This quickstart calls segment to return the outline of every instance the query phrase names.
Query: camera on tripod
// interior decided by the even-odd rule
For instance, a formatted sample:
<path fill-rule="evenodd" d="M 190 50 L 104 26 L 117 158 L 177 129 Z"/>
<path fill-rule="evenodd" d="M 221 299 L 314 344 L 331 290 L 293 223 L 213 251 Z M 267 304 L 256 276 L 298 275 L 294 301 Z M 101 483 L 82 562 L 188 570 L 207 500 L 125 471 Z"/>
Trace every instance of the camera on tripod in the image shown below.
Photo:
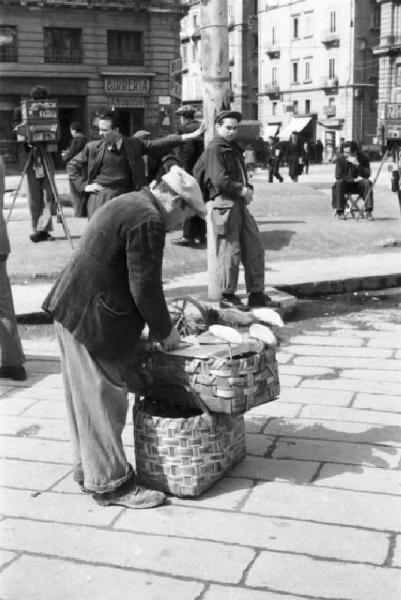
<path fill-rule="evenodd" d="M 60 130 L 58 104 L 57 100 L 41 99 L 31 99 L 21 101 L 21 123 L 14 128 L 17 136 L 17 140 L 32 145 L 44 142 L 47 146 L 47 151 L 51 152 L 57 150 L 57 143 L 60 138 Z"/>

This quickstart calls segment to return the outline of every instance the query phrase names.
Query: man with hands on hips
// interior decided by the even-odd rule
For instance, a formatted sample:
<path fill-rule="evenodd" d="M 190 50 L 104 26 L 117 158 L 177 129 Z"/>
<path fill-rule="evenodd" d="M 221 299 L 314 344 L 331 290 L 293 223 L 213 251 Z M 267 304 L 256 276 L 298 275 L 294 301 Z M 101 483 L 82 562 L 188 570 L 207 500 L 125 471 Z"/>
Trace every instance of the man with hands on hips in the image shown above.
<path fill-rule="evenodd" d="M 114 111 L 108 111 L 99 116 L 99 134 L 103 139 L 87 143 L 83 150 L 69 161 L 67 165 L 67 172 L 76 189 L 87 194 L 87 211 L 89 220 L 98 208 L 115 197 L 133 191 L 137 191 L 147 185 L 143 155 L 147 154 L 159 156 L 168 152 L 186 141 L 200 137 L 205 129 L 203 122 L 195 132 L 178 135 L 170 135 L 160 139 L 152 140 L 123 136 L 120 131 L 120 125 L 118 113 Z"/>
<path fill-rule="evenodd" d="M 336 159 L 335 174 L 336 181 L 332 189 L 332 206 L 335 211 L 335 217 L 343 220 L 346 218 L 344 213 L 346 198 L 346 194 L 350 193 L 354 194 L 358 194 L 365 199 L 365 204 L 364 209 L 366 218 L 373 221 L 373 193 L 370 191 L 372 183 L 369 179 L 371 173 L 369 160 L 366 155 L 358 150 L 358 144 L 354 141 L 346 141 L 343 146 L 343 153 Z"/>

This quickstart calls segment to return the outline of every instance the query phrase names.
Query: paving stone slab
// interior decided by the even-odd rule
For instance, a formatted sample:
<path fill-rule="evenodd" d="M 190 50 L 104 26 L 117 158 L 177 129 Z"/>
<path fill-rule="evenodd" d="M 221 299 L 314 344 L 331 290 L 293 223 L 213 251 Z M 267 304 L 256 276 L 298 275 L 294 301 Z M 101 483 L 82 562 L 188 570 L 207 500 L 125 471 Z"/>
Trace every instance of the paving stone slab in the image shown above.
<path fill-rule="evenodd" d="M 50 418 L 54 420 L 56 419 L 65 421 L 67 416 L 66 406 L 64 400 L 49 399 L 51 400 L 37 400 L 36 403 L 26 410 L 23 416 L 33 418 Z"/>
<path fill-rule="evenodd" d="M 281 386 L 286 387 L 294 387 L 298 385 L 302 379 L 302 377 L 293 375 L 280 374 L 280 382 Z"/>
<path fill-rule="evenodd" d="M 244 460 L 235 467 L 230 473 L 231 476 L 246 477 L 259 480 L 286 481 L 297 483 L 308 483 L 317 471 L 319 462 L 292 460 L 276 460 L 269 458 L 256 457 L 247 455 Z"/>
<path fill-rule="evenodd" d="M 263 552 L 256 560 L 250 570 L 246 581 L 246 585 L 267 587 L 273 590 L 289 593 L 305 594 L 320 600 L 336 598 L 355 600 L 377 600 L 381 598 L 388 600 L 399 600 L 399 594 L 401 587 L 401 570 L 367 565 L 348 564 L 321 560 L 317 561 L 312 558 L 268 552 Z"/>
<path fill-rule="evenodd" d="M 362 369 L 343 369 L 341 372 L 341 377 L 346 378 L 350 378 L 360 380 L 364 379 L 368 381 L 372 381 L 374 382 L 383 380 L 390 383 L 392 382 L 400 384 L 401 380 L 401 371 L 388 370 Z M 401 363 L 401 361 L 397 361 Z"/>
<path fill-rule="evenodd" d="M 200 496 L 196 498 L 179 498 L 173 497 L 171 500 L 174 505 L 182 505 L 203 508 L 231 510 L 236 510 L 243 502 L 248 495 L 254 484 L 251 479 L 231 477 L 231 470 L 229 475 L 222 478 Z"/>
<path fill-rule="evenodd" d="M 349 336 L 336 337 L 328 336 L 325 332 L 320 335 L 297 335 L 291 337 L 291 344 L 303 344 L 309 346 L 334 346 L 355 347 L 359 347 L 363 345 L 363 340 L 352 335 L 352 337 L 348 335 Z"/>
<path fill-rule="evenodd" d="M 122 598 L 136 598 L 146 600 L 161 600 L 170 598 L 176 600 L 197 600 L 205 585 L 194 581 L 185 581 L 175 578 L 165 577 L 133 570 L 127 570 L 81 564 L 70 561 L 50 558 L 27 556 L 23 556 L 17 561 L 8 567 L 2 574 L 2 594 L 9 600 L 52 600 L 56 599 L 65 600 L 122 600 Z"/>
<path fill-rule="evenodd" d="M 315 486 L 295 485 L 276 482 L 267 483 L 263 481 L 254 487 L 243 506 L 243 511 L 264 515 L 284 517 L 296 519 L 309 520 L 316 522 L 349 525 L 347 526 L 393 531 L 397 532 L 401 531 L 401 514 L 399 497 L 381 494 L 372 494 L 363 492 L 324 488 L 319 488 Z"/>
<path fill-rule="evenodd" d="M 9 415 L 10 416 L 15 415 L 19 415 L 36 402 L 36 400 L 31 398 L 12 398 L 8 397 L 0 397 L 0 415 L 3 416 Z"/>
<path fill-rule="evenodd" d="M 255 556 L 254 551 L 248 548 L 212 542 L 144 535 L 134 533 L 118 532 L 74 525 L 58 524 L 55 536 L 55 524 L 14 519 L 5 519 L 0 524 L 0 535 L 4 549 L 39 554 L 45 553 L 50 556 L 73 559 L 90 563 L 102 563 L 106 566 L 156 571 L 160 574 L 193 578 L 220 583 L 239 583 L 243 573 Z"/>
<path fill-rule="evenodd" d="M 48 463 L 21 461 L 22 460 L 3 459 L 1 463 L 0 474 L 0 485 L 31 490 L 43 490 L 47 489 L 64 476 L 72 469 L 68 466 Z"/>
<path fill-rule="evenodd" d="M 329 375 L 334 375 L 334 370 L 330 368 L 323 367 L 301 366 L 293 365 L 282 365 L 279 370 L 280 378 L 283 376 L 293 375 L 303 377 L 317 377 Z"/>
<path fill-rule="evenodd" d="M 275 438 L 269 436 L 265 434 L 252 434 L 246 433 L 246 445 L 247 453 L 253 455 L 264 456 L 273 443 Z"/>
<path fill-rule="evenodd" d="M 353 403 L 353 408 L 364 409 L 394 412 L 401 412 L 401 400 L 399 396 L 388 396 L 382 395 L 379 397 L 373 394 L 366 394 L 360 393 L 357 394 Z"/>
<path fill-rule="evenodd" d="M 366 374 L 370 372 L 375 373 L 380 373 L 380 371 L 392 371 L 397 372 L 401 371 L 401 365 L 399 360 L 389 358 L 385 359 L 371 358 L 337 357 L 315 356 L 299 356 L 294 358 L 293 363 L 294 365 L 298 365 L 320 367 L 325 367 L 337 369 L 355 369 L 366 370 Z M 381 376 L 387 377 L 387 373 L 381 374 Z"/>
<path fill-rule="evenodd" d="M 306 384 L 305 387 L 299 388 L 282 388 L 280 395 L 280 400 L 285 403 L 308 404 L 317 404 L 339 406 L 349 406 L 354 395 L 354 392 L 350 391 L 320 390 L 306 387 Z"/>
<path fill-rule="evenodd" d="M 374 348 L 386 348 L 401 349 L 401 340 L 399 336 L 389 336 L 387 337 L 372 338 L 367 341 L 366 347 Z"/>
<path fill-rule="evenodd" d="M 350 421 L 315 419 L 304 419 L 300 418 L 294 419 L 274 418 L 269 421 L 264 430 L 264 434 L 297 437 L 309 439 L 324 439 L 336 441 L 342 441 L 358 443 L 377 443 L 389 446 L 400 446 L 401 442 L 401 431 L 399 427 L 393 426 L 373 425 L 367 422 L 363 423 Z"/>
<path fill-rule="evenodd" d="M 396 567 L 401 568 L 401 535 L 397 535 L 399 536 L 396 536 L 396 541 L 392 562 L 392 566 Z"/>
<path fill-rule="evenodd" d="M 3 415 L 0 421 L 0 435 L 14 435 L 18 437 L 43 438 L 66 441 L 70 439 L 67 421 L 59 419 L 43 418 L 25 416 L 7 416 Z"/>
<path fill-rule="evenodd" d="M 283 402 L 276 400 L 266 404 L 260 405 L 254 408 L 246 414 L 252 418 L 256 416 L 265 417 L 274 417 L 278 416 L 291 418 L 292 417 L 296 417 L 302 407 L 302 404 L 288 403 Z"/>
<path fill-rule="evenodd" d="M 252 589 L 248 589 L 240 587 L 226 586 L 212 585 L 203 597 L 203 600 L 303 600 L 306 596 L 298 596 L 277 594 L 269 591 L 259 591 Z"/>
<path fill-rule="evenodd" d="M 348 465 L 344 471 L 344 465 L 326 464 L 321 469 L 318 477 L 313 484 L 317 486 L 332 487 L 352 490 L 392 494 L 401 495 L 401 471 L 395 470 L 380 469 L 358 466 L 353 467 Z"/>
<path fill-rule="evenodd" d="M 336 420 L 363 422 L 381 425 L 386 425 L 394 427 L 401 427 L 401 414 L 397 415 L 378 411 L 338 407 L 323 407 L 316 405 L 311 405 L 309 406 L 305 406 L 302 410 L 300 416 L 304 418 L 322 418 L 328 420 L 332 418 Z"/>
<path fill-rule="evenodd" d="M 53 360 L 38 360 L 28 359 L 25 364 L 25 368 L 31 373 L 48 373 L 59 374 L 61 369 L 60 363 Z"/>
<path fill-rule="evenodd" d="M 89 525 L 108 527 L 116 517 L 123 509 L 119 507 L 110 507 L 106 510 L 95 503 L 90 495 L 80 493 L 79 495 L 44 492 L 34 496 L 30 491 L 3 488 L 1 491 L 0 506 L 1 515 L 9 517 L 24 517 L 33 520 Z"/>
<path fill-rule="evenodd" d="M 48 388 L 44 386 L 37 386 L 39 387 L 15 388 L 10 389 L 7 395 L 8 398 L 13 398 L 46 400 L 57 401 L 64 401 L 65 397 L 64 390 L 60 389 L 52 388 Z"/>
<path fill-rule="evenodd" d="M 318 346 L 314 345 L 309 346 L 305 344 L 291 344 L 282 348 L 280 354 L 284 355 L 289 352 L 291 356 L 302 356 L 335 357 L 366 358 L 376 358 L 380 359 L 391 358 L 393 351 L 390 349 L 378 348 L 356 347 L 330 346 Z"/>
<path fill-rule="evenodd" d="M 236 512 L 203 510 L 189 506 L 164 506 L 158 511 L 138 513 L 134 511 L 124 511 L 114 524 L 114 528 L 125 530 L 171 536 L 177 535 L 200 539 L 206 539 L 249 546 L 253 548 L 278 550 L 329 558 L 382 564 L 386 557 L 389 545 L 389 536 L 385 533 L 363 531 L 353 528 L 274 518 L 265 516 L 247 515 Z"/>
<path fill-rule="evenodd" d="M 16 553 L 0 550 L 0 567 L 2 567 L 6 564 L 12 561 L 17 555 Z"/>
<path fill-rule="evenodd" d="M 8 458 L 16 458 L 29 461 L 37 461 L 53 463 L 70 464 L 72 460 L 72 455 L 71 444 L 67 441 L 45 440 L 23 437 L 0 436 L 0 451 L 2 455 Z"/>
<path fill-rule="evenodd" d="M 399 467 L 401 457 L 401 448 L 394 448 L 375 445 L 315 440 L 301 440 L 293 438 L 280 438 L 275 447 L 272 458 L 283 459 L 311 460 L 318 461 L 336 463 L 351 464 L 392 469 Z"/>
<path fill-rule="evenodd" d="M 327 379 L 323 380 L 313 379 L 309 379 L 301 383 L 299 387 L 302 388 L 306 387 L 311 388 L 334 390 L 345 390 L 366 393 L 373 393 L 383 395 L 398 395 L 400 387 L 398 383 L 389 383 L 382 381 L 368 381 L 364 378 L 360 380 L 341 378 L 336 379 Z"/>

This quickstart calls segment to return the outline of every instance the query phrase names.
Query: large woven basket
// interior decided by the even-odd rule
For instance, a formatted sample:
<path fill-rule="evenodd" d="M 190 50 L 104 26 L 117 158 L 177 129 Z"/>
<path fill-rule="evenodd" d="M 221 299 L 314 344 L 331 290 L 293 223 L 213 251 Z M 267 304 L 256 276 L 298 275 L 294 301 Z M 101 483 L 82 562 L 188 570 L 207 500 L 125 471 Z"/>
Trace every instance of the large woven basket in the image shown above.
<path fill-rule="evenodd" d="M 159 386 L 176 384 L 191 388 L 200 396 L 210 411 L 217 413 L 234 414 L 242 414 L 256 406 L 270 402 L 277 398 L 280 392 L 278 369 L 274 347 L 266 347 L 261 341 L 252 340 L 252 350 L 238 356 L 228 357 L 226 352 L 210 350 L 208 357 L 183 356 L 176 353 L 166 353 L 155 350 L 148 353 L 141 363 L 141 369 L 146 372 L 148 389 Z M 138 390 L 132 390 L 146 393 L 146 389 Z"/>
<path fill-rule="evenodd" d="M 242 415 L 233 416 L 203 412 L 194 416 L 170 418 L 156 415 L 151 402 L 146 399 L 142 401 L 136 400 L 133 411 L 136 469 L 139 480 L 146 486 L 179 496 L 198 496 L 220 478 L 246 455 L 244 419 Z"/>

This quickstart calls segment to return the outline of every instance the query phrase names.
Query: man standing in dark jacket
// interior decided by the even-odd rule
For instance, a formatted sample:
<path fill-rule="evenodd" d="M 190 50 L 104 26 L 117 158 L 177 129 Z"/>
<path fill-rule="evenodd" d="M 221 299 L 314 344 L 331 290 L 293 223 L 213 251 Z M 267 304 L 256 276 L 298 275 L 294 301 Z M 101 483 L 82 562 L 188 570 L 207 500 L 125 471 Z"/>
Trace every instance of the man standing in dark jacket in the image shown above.
<path fill-rule="evenodd" d="M 204 247 L 206 243 L 206 222 L 195 215 L 184 223 L 182 238 L 172 239 L 172 244 L 182 246 L 194 246 L 198 238 L 200 247 Z M 193 175 L 193 168 L 196 162 L 201 155 L 204 149 L 204 143 L 202 139 L 195 139 L 184 142 L 178 149 L 177 154 L 181 165 L 189 174 Z M 182 105 L 176 112 L 180 119 L 180 123 L 179 134 L 185 134 L 195 132 L 199 127 L 199 122 L 194 119 L 196 109 L 190 105 Z"/>
<path fill-rule="evenodd" d="M 234 111 L 221 111 L 215 119 L 216 135 L 205 150 L 205 182 L 208 188 L 210 198 L 213 202 L 212 221 L 216 239 L 217 266 L 221 294 L 220 305 L 223 308 L 237 307 L 243 310 L 246 308 L 239 297 L 235 295 L 238 283 L 239 268 L 241 259 L 244 266 L 246 288 L 249 295 L 248 302 L 249 308 L 270 306 L 280 306 L 264 293 L 265 267 L 264 250 L 256 223 L 247 206 L 253 199 L 253 189 L 248 180 L 242 150 L 234 141 L 238 131 L 238 124 L 242 118 L 241 113 Z"/>
<path fill-rule="evenodd" d="M 138 138 L 121 136 L 118 113 L 111 110 L 99 116 L 99 133 L 103 139 L 97 141 L 89 142 L 82 151 L 75 156 L 67 165 L 67 171 L 77 190 L 81 192 L 85 191 L 88 195 L 87 213 L 90 219 L 98 208 L 113 198 L 131 191 L 136 191 L 147 185 L 143 155 L 148 153 L 159 155 L 165 153 L 184 142 L 191 139 L 195 139 L 202 134 L 204 127 L 201 123 L 197 131 L 181 135 L 172 135 L 152 141 Z"/>
<path fill-rule="evenodd" d="M 64 163 L 67 163 L 83 149 L 88 141 L 82 130 L 80 123 L 76 121 L 71 123 L 70 128 L 72 139 L 71 143 L 68 149 L 62 153 L 62 159 Z M 82 217 L 86 216 L 86 212 L 85 193 L 79 193 L 76 189 L 73 181 L 69 177 L 70 193 L 74 210 L 74 215 L 78 217 Z"/>
<path fill-rule="evenodd" d="M 74 478 L 84 492 L 91 493 L 99 505 L 115 504 L 132 508 L 148 508 L 163 503 L 164 494 L 139 487 L 125 454 L 121 438 L 126 419 L 127 407 L 127 387 L 123 369 L 131 362 L 145 324 L 154 340 L 159 340 L 164 349 L 171 350 L 179 346 L 179 332 L 172 325 L 162 288 L 162 262 L 166 231 L 180 226 L 187 217 L 194 214 L 205 216 L 206 212 L 201 192 L 196 180 L 179 167 L 174 165 L 151 192 L 148 188 L 120 196 L 99 209 L 91 220 L 76 252 L 59 277 L 42 307 L 53 316 L 61 353 L 61 361 L 73 450 Z"/>
<path fill-rule="evenodd" d="M 347 193 L 358 194 L 365 199 L 365 204 L 364 209 L 367 220 L 373 220 L 373 195 L 370 189 L 372 184 L 369 179 L 370 175 L 370 164 L 367 156 L 358 150 L 358 144 L 354 141 L 346 141 L 343 146 L 343 153 L 336 159 L 335 174 L 336 181 L 332 190 L 332 204 L 336 218 L 345 219 L 344 211 L 345 205 L 345 198 Z"/>

